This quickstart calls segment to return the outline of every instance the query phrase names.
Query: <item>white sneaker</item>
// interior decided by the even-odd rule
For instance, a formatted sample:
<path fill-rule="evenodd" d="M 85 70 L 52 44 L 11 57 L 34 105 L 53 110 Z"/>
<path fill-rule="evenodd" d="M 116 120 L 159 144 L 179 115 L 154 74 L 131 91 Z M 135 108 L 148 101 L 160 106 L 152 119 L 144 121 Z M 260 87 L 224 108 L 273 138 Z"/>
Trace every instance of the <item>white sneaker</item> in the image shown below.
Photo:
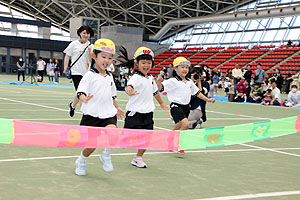
<path fill-rule="evenodd" d="M 145 162 L 144 164 L 142 157 L 138 156 L 134 156 L 134 157 L 131 163 L 132 165 L 137 167 L 140 168 L 147 168 L 147 166 Z"/>
<path fill-rule="evenodd" d="M 109 172 L 113 171 L 114 170 L 111 159 L 111 156 L 105 156 L 101 154 L 100 157 L 101 162 L 102 160 L 103 166 L 104 171 Z"/>
<path fill-rule="evenodd" d="M 86 174 L 86 162 L 80 162 L 79 159 L 80 158 L 78 158 L 75 163 L 76 165 L 76 167 L 75 174 L 79 176 L 85 176 Z"/>

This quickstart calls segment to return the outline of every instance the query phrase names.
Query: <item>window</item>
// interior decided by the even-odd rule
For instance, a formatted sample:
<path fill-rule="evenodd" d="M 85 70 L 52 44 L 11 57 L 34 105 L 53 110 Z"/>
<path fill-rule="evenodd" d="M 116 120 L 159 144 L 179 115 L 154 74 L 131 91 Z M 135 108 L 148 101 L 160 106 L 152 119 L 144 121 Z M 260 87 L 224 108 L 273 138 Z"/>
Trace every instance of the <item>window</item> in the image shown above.
<path fill-rule="evenodd" d="M 0 54 L 3 55 L 7 55 L 7 48 L 5 47 L 0 47 Z"/>
<path fill-rule="evenodd" d="M 13 56 L 21 56 L 22 54 L 22 50 L 21 49 L 11 48 L 10 51 L 10 55 Z"/>

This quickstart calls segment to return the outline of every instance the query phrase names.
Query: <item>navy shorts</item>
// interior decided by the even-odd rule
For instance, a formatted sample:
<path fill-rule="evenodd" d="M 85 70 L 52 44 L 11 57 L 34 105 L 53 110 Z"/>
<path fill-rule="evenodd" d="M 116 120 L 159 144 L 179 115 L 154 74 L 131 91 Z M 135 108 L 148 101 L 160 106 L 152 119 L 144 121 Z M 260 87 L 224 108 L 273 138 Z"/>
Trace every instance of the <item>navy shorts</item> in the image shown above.
<path fill-rule="evenodd" d="M 83 115 L 81 120 L 80 125 L 90 126 L 101 127 L 106 127 L 108 125 L 117 125 L 117 118 L 116 116 L 109 118 L 102 119 L 88 115 Z"/>
<path fill-rule="evenodd" d="M 75 89 L 77 92 L 77 89 L 81 80 L 83 76 L 81 75 L 71 75 L 72 80 L 74 84 Z"/>
<path fill-rule="evenodd" d="M 147 113 L 142 113 L 127 111 L 125 121 L 124 128 L 137 129 L 144 129 L 153 130 L 154 123 L 153 118 L 153 112 Z"/>
<path fill-rule="evenodd" d="M 171 115 L 175 123 L 177 123 L 184 119 L 184 118 L 188 118 L 190 111 L 189 104 L 185 105 L 183 105 L 171 102 L 173 103 L 170 104 L 171 112 L 170 110 L 171 114 Z"/>

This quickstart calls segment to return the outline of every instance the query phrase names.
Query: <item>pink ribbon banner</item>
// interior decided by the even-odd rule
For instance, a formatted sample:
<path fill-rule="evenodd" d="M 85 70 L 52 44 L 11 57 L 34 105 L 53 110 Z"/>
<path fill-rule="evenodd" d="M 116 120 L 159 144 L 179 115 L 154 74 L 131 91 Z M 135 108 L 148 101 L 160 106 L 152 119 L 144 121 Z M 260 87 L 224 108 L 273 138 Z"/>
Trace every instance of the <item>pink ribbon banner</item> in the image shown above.
<path fill-rule="evenodd" d="M 161 150 L 177 151 L 179 147 L 179 141 L 180 131 L 151 130 L 133 129 L 109 128 L 72 125 L 50 124 L 46 123 L 32 122 L 13 120 L 13 130 L 12 132 L 13 136 L 10 144 L 17 145 L 42 146 L 49 147 L 85 148 L 123 148 L 138 149 Z"/>

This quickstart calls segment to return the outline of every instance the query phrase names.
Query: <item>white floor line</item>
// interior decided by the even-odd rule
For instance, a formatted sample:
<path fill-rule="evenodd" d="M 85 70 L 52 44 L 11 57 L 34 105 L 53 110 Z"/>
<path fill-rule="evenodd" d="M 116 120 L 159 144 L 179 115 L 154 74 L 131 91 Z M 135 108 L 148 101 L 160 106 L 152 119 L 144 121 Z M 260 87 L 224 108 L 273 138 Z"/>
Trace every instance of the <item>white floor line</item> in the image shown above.
<path fill-rule="evenodd" d="M 260 147 L 258 146 L 246 144 L 238 144 L 242 146 L 250 147 L 263 150 L 268 151 L 269 151 L 282 154 L 293 156 L 298 157 L 300 157 L 300 154 L 297 154 L 285 152 L 273 149 Z"/>
<path fill-rule="evenodd" d="M 20 103 L 30 105 L 41 107 L 46 108 L 57 110 L 62 111 L 68 112 L 68 111 L 67 109 L 63 109 L 49 106 L 47 106 L 39 104 L 31 103 L 17 100 L 11 99 L 0 97 L 0 100 L 4 100 L 16 103 Z M 76 112 L 75 110 L 75 113 L 79 113 L 81 112 Z"/>
<path fill-rule="evenodd" d="M 250 148 L 252 149 L 238 149 L 218 150 L 187 150 L 184 152 L 189 153 L 223 153 L 242 152 L 247 152 L 262 151 L 266 151 L 268 150 L 260 149 L 256 149 Z M 43 160 L 63 159 L 74 158 L 78 157 L 78 155 L 73 155 L 75 156 L 62 156 L 42 157 L 24 158 L 8 159 L 4 159 L 0 160 L 0 164 L 2 162 L 11 162 L 24 161 Z M 172 154 L 175 152 L 163 151 L 160 151 L 156 152 L 147 152 L 144 154 L 148 155 L 167 154 Z M 121 153 L 111 154 L 111 156 L 125 156 L 136 155 L 135 151 L 134 153 Z M 282 150 L 300 150 L 300 148 L 277 148 L 275 149 Z M 95 154 L 93 155 L 91 155 L 91 157 L 95 157 L 100 156 Z"/>
<path fill-rule="evenodd" d="M 41 93 L 39 94 L 46 93 L 52 93 L 59 94 L 67 96 L 72 93 L 73 93 L 75 97 L 75 90 L 71 88 L 59 88 L 62 89 L 72 89 L 72 92 L 67 91 L 61 92 L 54 90 L 56 91 L 44 90 L 40 90 L 36 88 L 32 89 L 28 88 L 23 88 L 25 87 L 19 88 L 19 87 L 17 88 L 21 90 L 21 91 L 25 90 L 34 91 L 36 93 Z M 18 87 L 13 88 L 15 89 Z"/>
<path fill-rule="evenodd" d="M 244 117 L 253 118 L 260 119 L 269 120 L 272 118 L 264 118 L 253 116 L 240 114 L 226 113 L 225 112 L 211 111 L 207 110 L 206 112 L 216 113 L 219 114 L 230 115 Z"/>
<path fill-rule="evenodd" d="M 256 198 L 271 197 L 285 196 L 296 195 L 300 195 L 300 190 L 295 190 L 297 191 L 285 191 L 277 192 L 263 193 L 251 194 L 241 195 L 231 196 L 215 197 L 211 198 L 193 199 L 196 200 L 233 200 L 250 199 Z"/>

